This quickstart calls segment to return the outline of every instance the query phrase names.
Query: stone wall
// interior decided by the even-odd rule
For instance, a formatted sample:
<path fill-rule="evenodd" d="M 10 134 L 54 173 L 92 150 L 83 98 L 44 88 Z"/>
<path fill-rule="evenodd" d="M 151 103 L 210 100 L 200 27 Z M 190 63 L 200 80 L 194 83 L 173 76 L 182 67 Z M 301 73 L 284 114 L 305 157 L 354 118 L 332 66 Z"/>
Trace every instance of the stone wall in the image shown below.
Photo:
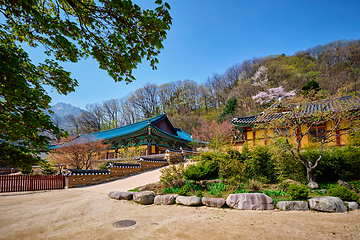
<path fill-rule="evenodd" d="M 110 172 L 109 174 L 95 175 L 97 174 L 79 175 L 68 175 L 66 178 L 66 186 L 69 188 L 73 187 L 77 187 L 91 185 L 103 183 L 109 181 L 110 181 Z"/>
<path fill-rule="evenodd" d="M 111 163 L 107 170 L 70 170 L 66 177 L 66 187 L 70 188 L 73 187 L 78 187 L 82 186 L 93 185 L 115 180 L 129 176 L 137 174 L 141 172 L 150 170 L 154 169 L 168 165 L 167 160 L 139 160 L 139 164 L 115 163 Z"/>
<path fill-rule="evenodd" d="M 97 184 L 115 180 L 129 176 L 137 174 L 141 172 L 163 167 L 169 164 L 173 164 L 183 162 L 185 156 L 192 155 L 196 154 L 194 152 L 174 151 L 167 151 L 165 154 L 153 155 L 141 157 L 137 164 L 131 163 L 119 163 L 111 162 L 107 170 L 69 170 L 66 179 L 66 186 L 70 188 Z"/>

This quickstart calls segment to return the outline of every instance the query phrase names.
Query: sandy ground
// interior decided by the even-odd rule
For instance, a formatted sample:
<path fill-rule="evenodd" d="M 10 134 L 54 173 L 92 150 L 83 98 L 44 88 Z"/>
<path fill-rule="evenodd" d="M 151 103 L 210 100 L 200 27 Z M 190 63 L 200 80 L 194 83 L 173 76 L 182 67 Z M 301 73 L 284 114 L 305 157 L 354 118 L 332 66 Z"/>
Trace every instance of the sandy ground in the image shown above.
<path fill-rule="evenodd" d="M 84 190 L 78 188 L 34 193 L 0 194 L 0 239 L 360 239 L 360 211 L 358 210 L 348 213 L 335 214 L 314 212 L 247 211 L 201 207 L 168 206 L 140 205 L 130 201 L 110 199 L 105 193 Z M 134 220 L 138 223 L 133 227 L 122 229 L 113 227 L 114 222 L 127 219 Z"/>

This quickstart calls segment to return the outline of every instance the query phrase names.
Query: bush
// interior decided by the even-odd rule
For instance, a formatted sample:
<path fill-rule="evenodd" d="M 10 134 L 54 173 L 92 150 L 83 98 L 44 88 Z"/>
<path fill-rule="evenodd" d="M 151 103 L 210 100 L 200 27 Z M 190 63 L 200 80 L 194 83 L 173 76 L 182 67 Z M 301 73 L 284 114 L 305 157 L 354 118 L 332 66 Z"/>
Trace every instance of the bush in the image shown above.
<path fill-rule="evenodd" d="M 164 184 L 167 187 L 177 187 L 182 186 L 182 181 L 181 181 L 183 177 L 184 166 L 182 163 L 177 167 L 174 165 L 161 169 L 160 172 L 162 173 L 160 177 L 160 182 Z"/>
<path fill-rule="evenodd" d="M 207 189 L 210 193 L 212 195 L 220 197 L 222 196 L 222 192 L 226 189 L 226 185 L 222 182 L 218 182 L 220 183 L 209 183 L 207 187 Z"/>
<path fill-rule="evenodd" d="M 214 152 L 208 153 L 210 152 L 206 152 L 195 158 L 199 162 L 195 165 L 191 165 L 183 171 L 183 175 L 185 179 L 197 181 L 202 180 L 214 178 L 218 176 L 219 169 L 219 165 L 220 159 L 225 156 L 224 155 L 223 153 Z"/>
<path fill-rule="evenodd" d="M 318 166 L 314 170 L 314 175 L 315 179 L 319 182 L 334 182 L 340 179 L 347 181 L 354 180 L 358 180 L 358 176 L 360 176 L 360 148 L 356 147 L 351 144 L 341 147 L 336 147 L 328 148 L 324 150 L 322 159 L 320 161 Z M 318 157 L 320 153 L 319 149 L 316 147 L 311 147 L 303 151 L 303 156 L 313 162 L 315 162 Z"/>
<path fill-rule="evenodd" d="M 245 159 L 245 154 L 242 154 L 238 151 L 230 149 L 228 149 L 227 152 L 222 158 L 219 163 L 219 177 L 223 178 L 228 180 L 231 185 L 238 185 L 241 181 L 245 181 L 247 180 L 244 173 L 245 167 L 244 163 Z"/>
<path fill-rule="evenodd" d="M 177 194 L 183 189 L 179 187 L 167 187 L 169 188 L 164 188 L 163 191 L 164 194 L 173 194 L 171 193 L 176 194 Z"/>
<path fill-rule="evenodd" d="M 42 163 L 41 161 L 40 168 L 43 175 L 52 175 L 56 173 L 56 172 L 48 162 L 44 160 Z"/>
<path fill-rule="evenodd" d="M 245 161 L 246 168 L 245 172 L 247 177 L 256 179 L 264 183 L 272 183 L 276 181 L 276 177 L 275 166 L 270 148 L 269 146 L 257 146 L 251 149 L 247 155 L 247 159 Z"/>
<path fill-rule="evenodd" d="M 99 169 L 106 170 L 108 169 L 106 168 L 110 165 L 110 161 L 106 161 L 103 165 L 99 167 Z"/>
<path fill-rule="evenodd" d="M 287 194 L 292 198 L 290 199 L 297 200 L 303 200 L 307 199 L 307 198 L 309 194 L 309 189 L 304 185 L 290 184 L 288 189 Z"/>
<path fill-rule="evenodd" d="M 196 196 L 202 198 L 204 195 L 203 191 L 200 190 L 196 192 Z"/>
<path fill-rule="evenodd" d="M 260 190 L 263 186 L 263 184 L 259 181 L 255 179 L 249 179 L 248 182 L 248 189 L 250 189 L 252 191 L 256 192 L 260 191 Z"/>
<path fill-rule="evenodd" d="M 287 179 L 291 179 L 300 182 L 304 183 L 307 181 L 306 174 L 306 170 L 304 165 L 294 159 L 290 152 L 282 151 L 283 150 L 274 147 L 272 157 L 274 162 L 276 174 L 277 174 L 277 180 L 282 181 Z"/>
<path fill-rule="evenodd" d="M 202 165 L 197 165 L 199 166 L 193 165 L 189 165 L 183 172 L 184 179 L 197 181 L 207 179 L 211 174 L 211 169 L 208 167 L 210 166 Z"/>
<path fill-rule="evenodd" d="M 191 189 L 188 185 L 184 185 L 178 193 L 179 195 L 183 196 L 187 196 L 191 190 Z"/>
<path fill-rule="evenodd" d="M 335 186 L 329 189 L 328 189 L 327 193 L 330 197 L 331 196 L 337 197 L 344 201 L 353 201 L 357 202 L 359 200 L 359 196 L 358 195 L 347 188 L 343 186 Z"/>

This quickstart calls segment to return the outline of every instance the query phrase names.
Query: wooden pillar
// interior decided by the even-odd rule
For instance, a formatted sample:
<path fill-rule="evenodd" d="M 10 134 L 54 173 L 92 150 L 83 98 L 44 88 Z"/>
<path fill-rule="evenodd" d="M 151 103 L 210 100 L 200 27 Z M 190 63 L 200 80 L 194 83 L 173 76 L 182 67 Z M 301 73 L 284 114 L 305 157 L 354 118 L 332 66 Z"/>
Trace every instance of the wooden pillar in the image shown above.
<path fill-rule="evenodd" d="M 147 155 L 151 155 L 151 144 L 149 145 L 148 143 L 147 150 Z"/>
<path fill-rule="evenodd" d="M 155 154 L 159 154 L 159 147 L 160 146 L 156 145 L 155 150 Z"/>

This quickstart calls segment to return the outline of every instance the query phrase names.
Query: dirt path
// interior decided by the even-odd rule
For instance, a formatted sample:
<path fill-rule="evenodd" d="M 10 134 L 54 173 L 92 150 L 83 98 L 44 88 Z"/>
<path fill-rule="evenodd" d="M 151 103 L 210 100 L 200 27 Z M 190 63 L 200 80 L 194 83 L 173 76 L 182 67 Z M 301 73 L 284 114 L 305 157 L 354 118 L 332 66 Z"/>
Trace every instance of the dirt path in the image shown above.
<path fill-rule="evenodd" d="M 321 213 L 309 211 L 305 212 L 248 211 L 199 207 L 139 205 L 130 201 L 110 199 L 107 194 L 77 189 L 68 189 L 30 194 L 0 195 L 0 239 L 207 239 L 335 239 L 360 239 L 360 211 L 339 214 Z M 134 220 L 138 223 L 132 227 L 124 229 L 115 228 L 112 223 L 127 219 Z"/>
<path fill-rule="evenodd" d="M 111 191 L 127 191 L 146 184 L 158 182 L 160 179 L 161 174 L 160 171 L 161 168 L 142 173 L 132 176 L 113 181 L 101 184 L 96 185 L 77 188 L 78 189 L 85 191 L 95 192 L 102 193 L 108 193 Z"/>

